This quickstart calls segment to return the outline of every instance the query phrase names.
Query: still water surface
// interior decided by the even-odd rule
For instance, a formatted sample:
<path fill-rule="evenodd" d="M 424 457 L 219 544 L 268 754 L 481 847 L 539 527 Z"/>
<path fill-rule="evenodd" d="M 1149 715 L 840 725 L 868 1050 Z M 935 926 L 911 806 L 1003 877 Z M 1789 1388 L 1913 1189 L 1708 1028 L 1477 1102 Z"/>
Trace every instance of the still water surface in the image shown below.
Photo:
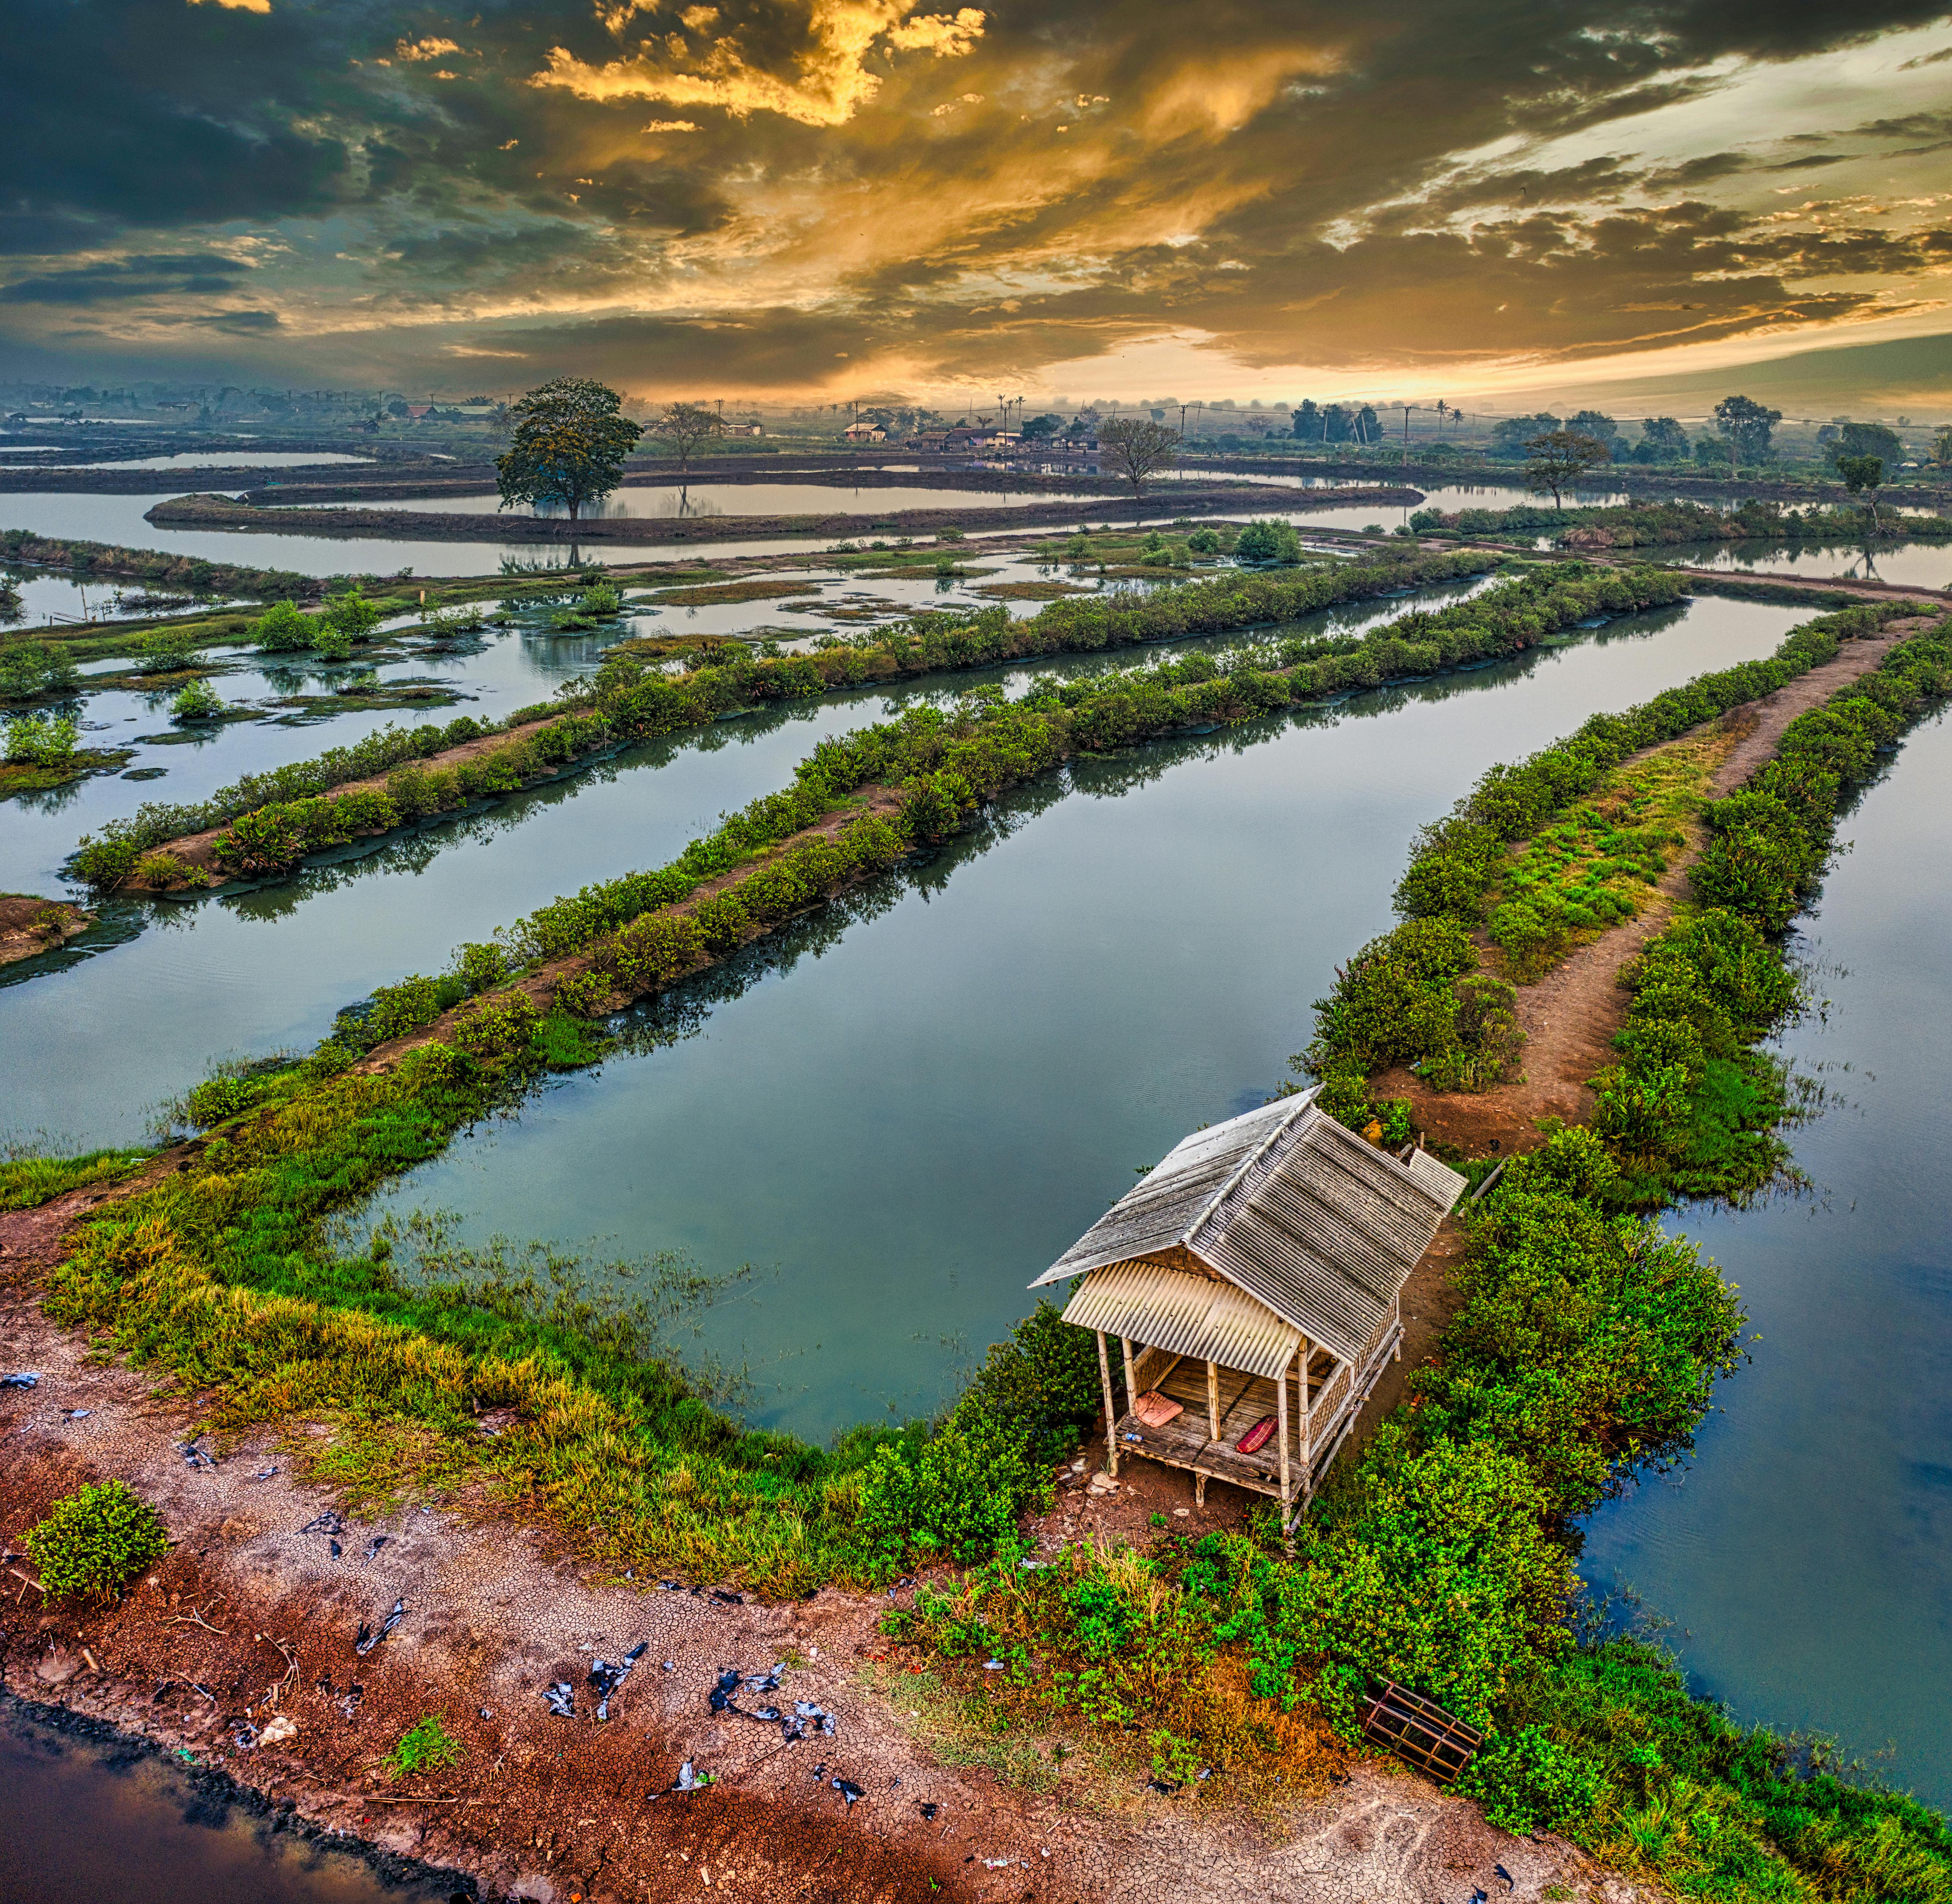
<path fill-rule="evenodd" d="M 751 1294 L 706 1320 L 709 1346 L 754 1366 L 755 1419 L 818 1437 L 864 1417 L 930 1408 L 955 1385 L 958 1369 L 1031 1306 L 1024 1286 L 1187 1129 L 1258 1104 L 1282 1082 L 1337 960 L 1390 923 L 1389 897 L 1411 835 L 1495 761 L 1524 755 L 1599 709 L 1622 707 L 1701 671 L 1769 653 L 1797 616 L 1774 607 L 1703 600 L 1685 609 L 1622 620 L 1578 644 L 1219 734 L 1135 749 L 1000 802 L 991 822 L 853 907 L 831 907 L 736 969 L 711 975 L 628 1021 L 642 1051 L 546 1087 L 513 1123 L 481 1128 L 405 1181 L 384 1203 L 465 1210 L 467 1235 L 544 1236 L 615 1255 L 681 1249 L 716 1273 L 751 1262 L 761 1273 Z"/>
<path fill-rule="evenodd" d="M 195 1900 L 195 1904 L 447 1904 L 455 1884 L 436 1879 L 383 1885 L 368 1864 L 345 1851 L 308 1845 L 269 1831 L 262 1820 L 202 1794 L 164 1758 L 108 1743 L 84 1740 L 34 1724 L 17 1710 L 0 1709 L 0 1897 L 10 1904 L 157 1904 L 157 1900 Z"/>
<path fill-rule="evenodd" d="M 1675 1627 L 1681 1658 L 1707 1693 L 1726 1699 L 1744 1721 L 1824 1730 L 1866 1756 L 1896 1747 L 1885 1769 L 1894 1783 L 1941 1808 L 1952 1808 L 1952 1758 L 1944 1721 L 1952 1705 L 1952 1230 L 1939 1152 L 1952 1108 L 1952 722 L 1942 716 L 1915 733 L 1839 830 L 1850 850 L 1835 864 L 1797 938 L 1820 1007 L 1780 1040 L 1781 1053 L 1832 1094 L 1828 1111 L 1792 1134 L 1812 1193 L 1741 1212 L 1691 1210 L 1672 1224 L 1699 1241 L 1741 1290 L 1753 1334 L 1750 1363 L 1719 1390 L 1694 1464 L 1680 1475 L 1648 1484 L 1593 1517 L 1582 1570 L 1599 1587 L 1630 1586 Z"/>
<path fill-rule="evenodd" d="M 199 900 L 120 900 L 105 908 L 99 925 L 64 951 L 0 969 L 0 1045 L 14 1061 L 0 1132 L 42 1128 L 67 1135 L 74 1148 L 134 1138 L 144 1128 L 146 1109 L 201 1077 L 214 1058 L 314 1042 L 329 1029 L 333 1012 L 408 971 L 442 969 L 452 948 L 583 882 L 669 860 L 725 812 L 790 782 L 795 766 L 821 739 L 857 728 L 912 700 L 953 695 L 989 679 L 1021 692 L 1034 672 L 1021 667 L 956 675 L 897 691 L 871 691 L 776 708 L 653 743 L 468 816 L 448 819 L 263 888 Z M 81 812 L 95 824 L 105 815 L 77 800 L 66 807 L 30 804 L 0 833 L 0 881 L 23 890 L 58 891 L 56 869 L 73 847 Z M 1335 610 L 1297 625 L 1305 631 L 1358 629 L 1404 611 L 1400 602 Z M 1138 656 L 1126 650 L 1112 656 L 1059 657 L 1038 670 L 1071 676 L 1128 665 Z M 80 784 L 127 813 L 150 787 L 99 779 Z M 291 731 L 270 728 L 233 731 L 291 737 Z M 1455 598 L 1454 588 L 1425 594 L 1424 602 Z M 1223 645 L 1211 640 L 1146 652 Z M 490 656 L 520 659 L 512 644 Z"/>

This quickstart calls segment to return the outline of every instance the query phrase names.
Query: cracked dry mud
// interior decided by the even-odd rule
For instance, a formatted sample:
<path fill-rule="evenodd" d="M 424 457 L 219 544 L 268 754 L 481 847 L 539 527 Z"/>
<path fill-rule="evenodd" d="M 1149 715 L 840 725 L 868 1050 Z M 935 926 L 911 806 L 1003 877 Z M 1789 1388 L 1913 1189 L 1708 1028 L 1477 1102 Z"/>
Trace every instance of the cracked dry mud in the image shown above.
<path fill-rule="evenodd" d="M 1134 1900 L 1168 1891 L 1187 1900 L 1294 1900 L 1295 1904 L 1465 1904 L 1475 1890 L 1528 1904 L 1553 1885 L 1617 1904 L 1635 1895 L 1559 1840 L 1517 1840 L 1487 1827 L 1477 1810 L 1384 1761 L 1352 1761 L 1334 1783 L 1273 1812 L 1250 1812 L 1212 1790 L 1165 1799 L 1102 1776 L 1034 1793 L 982 1769 L 874 1686 L 884 1598 L 822 1591 L 809 1601 L 770 1605 L 587 1579 L 540 1533 L 463 1498 L 364 1519 L 349 1513 L 336 1561 L 327 1534 L 296 1533 L 334 1502 L 295 1477 L 324 1425 L 299 1420 L 227 1451 L 214 1469 L 186 1464 L 179 1448 L 195 1428 L 192 1409 L 153 1398 L 139 1372 L 89 1364 L 86 1344 L 41 1315 L 32 1270 L 46 1229 L 0 1220 L 0 1365 L 39 1370 L 39 1388 L 0 1392 L 0 1538 L 11 1548 L 51 1499 L 86 1480 L 119 1474 L 157 1504 L 177 1545 L 114 1608 L 44 1608 L 25 1584 L 0 1599 L 0 1683 L 24 1699 L 64 1705 L 223 1763 L 241 1781 L 360 1841 L 474 1874 L 490 1895 L 605 1904 L 695 1895 L 739 1899 Z M 778 1698 L 812 1699 L 837 1715 L 837 1736 L 787 1745 L 777 1727 L 709 1711 L 705 1696 L 724 1666 L 758 1671 L 783 1658 L 790 1664 Z M 1105 1539 L 1173 1505 L 1184 1479 L 1163 1471 L 1099 1502 L 1076 1494 L 1044 1536 Z M 454 1770 L 393 1783 L 381 1768 L 394 1739 L 430 1711 L 467 1748 Z M 605 1727 L 595 1725 L 589 1665 L 649 1640 Z M 409 1610 L 396 1633 L 361 1660 L 352 1641 L 401 1598 Z M 239 1752 L 236 1724 L 292 1719 L 296 1735 Z M 660 1797 L 687 1758 L 720 1781 L 700 1795 Z M 552 1717 L 540 1694 L 559 1678 L 577 1687 L 576 1718 Z M 867 1795 L 849 1808 L 830 1783 L 849 1777 Z"/>

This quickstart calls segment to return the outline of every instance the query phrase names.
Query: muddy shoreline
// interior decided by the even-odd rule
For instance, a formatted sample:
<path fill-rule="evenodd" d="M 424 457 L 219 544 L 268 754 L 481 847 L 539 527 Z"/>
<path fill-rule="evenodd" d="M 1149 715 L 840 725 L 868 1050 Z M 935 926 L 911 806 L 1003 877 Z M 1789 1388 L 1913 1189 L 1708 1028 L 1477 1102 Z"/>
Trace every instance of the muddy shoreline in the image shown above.
<path fill-rule="evenodd" d="M 388 537 L 402 540 L 516 541 L 555 543 L 699 544 L 771 537 L 852 538 L 865 534 L 932 536 L 943 531 L 1075 527 L 1085 515 L 1100 521 L 1255 512 L 1271 506 L 1266 485 L 1205 484 L 1161 490 L 1141 501 L 1093 494 L 1072 502 L 1011 507 L 898 510 L 881 516 L 864 512 L 684 518 L 599 518 L 577 521 L 516 515 L 452 514 L 371 509 L 267 509 L 201 493 L 168 499 L 146 512 L 145 520 L 159 527 L 214 529 L 330 537 Z M 1337 491 L 1338 504 L 1414 508 L 1425 499 L 1415 489 L 1379 487 Z"/>
<path fill-rule="evenodd" d="M 522 1524 L 461 1483 L 445 1496 L 355 1507 L 307 1478 L 347 1424 L 301 1416 L 230 1444 L 209 1433 L 201 1398 L 160 1398 L 134 1370 L 92 1364 L 87 1345 L 41 1314 L 37 1271 L 87 1201 L 0 1216 L 0 1365 L 40 1371 L 37 1389 L 0 1392 L 0 1538 L 23 1577 L 0 1602 L 0 1687 L 60 1727 L 107 1727 L 193 1762 L 227 1799 L 395 1872 L 457 1874 L 452 1888 L 487 1898 L 617 1904 L 712 1893 L 742 1904 L 941 1899 L 1065 1904 L 1177 1894 L 1195 1904 L 1252 1897 L 1313 1904 L 1412 1904 L 1491 1887 L 1500 1863 L 1516 1881 L 1499 1893 L 1529 1904 L 1568 1884 L 1620 1904 L 1635 1894 L 1559 1841 L 1514 1840 L 1486 1826 L 1476 1809 L 1381 1761 L 1352 1760 L 1328 1740 L 1292 1791 L 1251 1805 L 1212 1787 L 1171 1799 L 1146 1791 L 1143 1773 L 1051 1740 L 982 1741 L 933 1673 L 910 1668 L 877 1632 L 889 1597 L 823 1589 L 807 1600 L 768 1605 L 706 1581 L 661 1585 L 605 1578 L 574 1558 L 565 1530 Z M 158 1507 L 175 1544 L 114 1605 L 45 1603 L 15 1552 L 23 1529 L 80 1481 L 119 1475 Z M 1030 1530 L 1041 1545 L 1138 1536 L 1152 1511 L 1190 1507 L 1185 1477 L 1164 1471 L 1103 1498 L 1067 1474 L 1052 1512 Z M 787 1743 L 777 1724 L 711 1708 L 707 1696 L 727 1665 L 760 1675 L 781 1666 L 780 1704 L 805 1699 L 835 1716 L 834 1734 Z M 465 1749 L 452 1769 L 390 1779 L 385 1756 L 400 1732 L 432 1712 Z M 589 1669 L 643 1640 L 648 1650 L 598 1724 Z M 407 1609 L 396 1631 L 361 1658 L 353 1639 L 399 1600 Z M 540 1695 L 558 1680 L 574 1687 L 574 1716 L 553 1715 Z M 685 1761 L 717 1782 L 689 1796 L 669 1791 Z M 864 1795 L 850 1805 L 832 1781 L 844 1777 Z M 1227 1511 L 1220 1488 L 1203 1520 Z"/>

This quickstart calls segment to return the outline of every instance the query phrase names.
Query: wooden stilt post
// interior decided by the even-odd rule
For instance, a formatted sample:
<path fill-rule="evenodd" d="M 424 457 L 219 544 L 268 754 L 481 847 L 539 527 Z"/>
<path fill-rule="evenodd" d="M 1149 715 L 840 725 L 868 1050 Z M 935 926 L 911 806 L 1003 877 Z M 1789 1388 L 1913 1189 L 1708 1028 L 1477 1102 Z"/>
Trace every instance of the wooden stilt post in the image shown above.
<path fill-rule="evenodd" d="M 1289 1441 L 1288 1386 L 1290 1364 L 1284 1362 L 1277 1380 L 1277 1432 L 1279 1448 L 1278 1468 L 1281 1509 L 1281 1527 L 1284 1545 L 1291 1557 L 1293 1550 L 1290 1470 Z"/>
<path fill-rule="evenodd" d="M 1117 1415 L 1112 1383 L 1106 1333 L 1101 1330 L 1096 1332 L 1106 1426 L 1106 1429 L 1108 1451 L 1107 1472 L 1115 1479 L 1117 1474 L 1118 1451 L 1116 1437 Z"/>
<path fill-rule="evenodd" d="M 1299 1383 L 1301 1416 L 1299 1438 L 1304 1480 L 1304 1498 L 1312 1496 L 1312 1455 L 1309 1368 L 1313 1350 L 1309 1339 L 1303 1336 L 1298 1350 Z"/>
<path fill-rule="evenodd" d="M 1400 1362 L 1401 1359 L 1401 1332 L 1400 1298 L 1400 1294 L 1393 1304 L 1392 1318 L 1396 1339 L 1394 1345 L 1393 1360 Z"/>
<path fill-rule="evenodd" d="M 1126 1394 L 1126 1406 L 1128 1411 L 1135 1405 L 1137 1394 L 1131 1339 L 1121 1338 Z"/>
<path fill-rule="evenodd" d="M 1206 1363 L 1206 1369 L 1210 1440 L 1217 1442 L 1220 1437 L 1219 1389 L 1218 1364 L 1209 1359 Z"/>

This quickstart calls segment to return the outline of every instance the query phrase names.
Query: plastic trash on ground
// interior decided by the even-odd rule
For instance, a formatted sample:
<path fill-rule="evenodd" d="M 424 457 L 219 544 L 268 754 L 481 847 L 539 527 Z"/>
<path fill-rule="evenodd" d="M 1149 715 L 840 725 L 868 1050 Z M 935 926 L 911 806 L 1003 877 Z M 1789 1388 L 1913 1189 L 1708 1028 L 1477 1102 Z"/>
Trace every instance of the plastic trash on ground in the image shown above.
<path fill-rule="evenodd" d="M 558 1681 L 549 1686 L 541 1696 L 553 1715 L 565 1717 L 574 1717 L 574 1687 L 567 1681 Z"/>
<path fill-rule="evenodd" d="M 402 1599 L 398 1599 L 381 1625 L 376 1631 L 362 1621 L 355 1647 L 355 1655 L 363 1658 L 391 1635 L 402 1619 L 406 1611 Z"/>
<path fill-rule="evenodd" d="M 38 1385 L 40 1377 L 38 1372 L 24 1370 L 0 1376 L 0 1388 L 33 1389 Z"/>
<path fill-rule="evenodd" d="M 599 1722 L 608 1721 L 609 1701 L 648 1649 L 648 1641 L 641 1642 L 617 1662 L 609 1662 L 599 1657 L 593 1661 L 589 1677 L 590 1684 L 597 1689 L 599 1699 L 596 1715 Z"/>

